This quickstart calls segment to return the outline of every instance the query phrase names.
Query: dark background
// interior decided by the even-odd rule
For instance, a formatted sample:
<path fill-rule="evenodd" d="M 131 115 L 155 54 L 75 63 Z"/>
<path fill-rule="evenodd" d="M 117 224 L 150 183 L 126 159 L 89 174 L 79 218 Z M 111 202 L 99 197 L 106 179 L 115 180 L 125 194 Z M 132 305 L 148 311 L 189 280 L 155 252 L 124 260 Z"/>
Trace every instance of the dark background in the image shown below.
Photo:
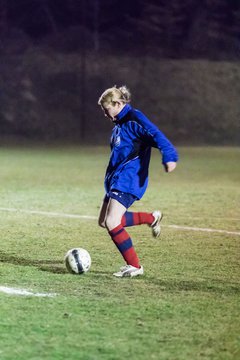
<path fill-rule="evenodd" d="M 239 123 L 240 107 L 239 103 L 240 85 L 239 57 L 240 53 L 240 0 L 175 0 L 167 1 L 121 0 L 0 0 L 0 78 L 1 82 L 0 99 L 0 127 L 2 139 L 30 139 L 36 141 L 57 141 L 103 143 L 107 141 L 111 126 L 103 117 L 97 105 L 98 98 L 107 86 L 127 84 L 133 94 L 133 105 L 143 111 L 172 139 L 180 143 L 235 144 L 239 142 Z"/>

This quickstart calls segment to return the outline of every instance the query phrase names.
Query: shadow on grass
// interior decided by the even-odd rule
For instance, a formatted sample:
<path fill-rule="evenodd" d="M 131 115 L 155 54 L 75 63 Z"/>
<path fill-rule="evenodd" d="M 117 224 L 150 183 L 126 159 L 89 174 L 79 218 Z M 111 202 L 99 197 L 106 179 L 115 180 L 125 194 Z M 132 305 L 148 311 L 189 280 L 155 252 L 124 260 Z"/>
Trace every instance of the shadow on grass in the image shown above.
<path fill-rule="evenodd" d="M 39 270 L 53 273 L 58 274 L 65 274 L 69 272 L 64 268 L 63 263 L 62 261 L 56 260 L 35 260 L 26 258 L 18 257 L 14 255 L 5 253 L 1 251 L 0 252 L 0 262 L 5 263 L 7 263 L 20 266 L 32 266 L 38 268 Z"/>
<path fill-rule="evenodd" d="M 122 279 L 119 281 L 135 281 L 140 282 L 149 283 L 158 287 L 160 291 L 167 292 L 186 292 L 191 291 L 206 292 L 210 292 L 222 294 L 236 294 L 240 293 L 240 289 L 239 284 L 235 283 L 231 283 L 226 281 L 217 279 L 195 280 L 182 280 L 172 279 L 164 280 L 152 277 L 144 276 L 134 279 Z M 5 253 L 0 250 L 0 262 L 5 263 L 21 266 L 32 266 L 37 268 L 41 271 L 44 271 L 56 274 L 68 274 L 67 270 L 64 266 L 63 261 L 55 260 L 35 260 L 26 258 L 18 257 L 14 255 Z M 112 275 L 107 272 L 95 271 L 90 271 L 94 276 L 99 278 L 99 276 L 106 278 L 112 279 Z"/>
<path fill-rule="evenodd" d="M 27 258 L 18 257 L 12 254 L 8 254 L 2 251 L 0 251 L 0 262 L 14 265 L 23 266 L 30 266 L 38 268 L 39 270 L 56 274 L 69 274 L 69 273 L 65 267 L 63 261 L 55 260 L 48 260 L 44 259 L 40 260 L 35 260 Z M 106 276 L 110 274 L 107 272 L 96 271 L 92 271 L 90 272 L 94 274 L 94 276 Z"/>
<path fill-rule="evenodd" d="M 155 285 L 159 287 L 160 290 L 170 292 L 178 292 L 176 291 L 183 292 L 193 291 L 206 292 L 210 292 L 222 294 L 236 294 L 240 293 L 240 288 L 239 284 L 217 279 L 191 280 L 175 280 L 173 279 L 163 280 L 151 277 L 144 278 L 144 277 L 140 280 L 148 281 Z"/>

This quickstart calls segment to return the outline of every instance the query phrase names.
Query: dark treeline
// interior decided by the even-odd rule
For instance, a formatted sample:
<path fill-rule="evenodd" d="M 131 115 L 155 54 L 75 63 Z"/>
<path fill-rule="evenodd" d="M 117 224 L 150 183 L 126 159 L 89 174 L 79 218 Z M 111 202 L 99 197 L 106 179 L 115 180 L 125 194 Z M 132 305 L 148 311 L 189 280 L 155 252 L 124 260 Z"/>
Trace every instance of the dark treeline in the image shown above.
<path fill-rule="evenodd" d="M 72 52 L 81 51 L 83 47 L 90 51 L 114 53 L 125 51 L 137 55 L 142 53 L 164 57 L 181 58 L 213 58 L 217 60 L 239 58 L 240 52 L 240 0 L 155 0 L 25 0 L 0 0 L 0 49 L 2 53 L 8 51 L 22 51 L 33 44 L 47 44 L 62 52 Z M 18 41 L 18 46 L 10 46 L 14 41 Z"/>
<path fill-rule="evenodd" d="M 142 110 L 168 135 L 177 143 L 219 144 L 239 144 L 238 126 L 240 113 L 239 103 L 240 79 L 239 61 L 240 49 L 240 0 L 80 0 L 0 0 L 0 137 L 50 141 L 78 141 L 90 143 L 103 143 L 108 137 L 110 123 L 102 120 L 102 113 L 97 104 L 98 95 L 107 87 L 117 84 L 127 84 L 133 92 L 133 104 Z"/>

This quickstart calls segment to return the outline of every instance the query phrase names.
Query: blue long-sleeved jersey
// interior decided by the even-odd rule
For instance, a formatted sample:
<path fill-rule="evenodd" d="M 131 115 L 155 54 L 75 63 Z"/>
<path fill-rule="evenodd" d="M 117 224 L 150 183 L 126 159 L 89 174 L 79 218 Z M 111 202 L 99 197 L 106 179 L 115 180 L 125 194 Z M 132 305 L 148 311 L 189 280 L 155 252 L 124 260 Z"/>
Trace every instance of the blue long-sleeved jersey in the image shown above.
<path fill-rule="evenodd" d="M 117 190 L 131 194 L 140 199 L 145 192 L 148 184 L 148 175 L 151 151 L 151 147 L 158 148 L 162 155 L 162 163 L 165 164 L 171 161 L 176 162 L 179 158 L 176 150 L 169 140 L 165 136 L 143 113 L 132 108 L 128 103 L 117 116 L 111 138 L 111 154 L 109 163 L 106 172 L 104 185 L 107 193 L 111 190 Z"/>

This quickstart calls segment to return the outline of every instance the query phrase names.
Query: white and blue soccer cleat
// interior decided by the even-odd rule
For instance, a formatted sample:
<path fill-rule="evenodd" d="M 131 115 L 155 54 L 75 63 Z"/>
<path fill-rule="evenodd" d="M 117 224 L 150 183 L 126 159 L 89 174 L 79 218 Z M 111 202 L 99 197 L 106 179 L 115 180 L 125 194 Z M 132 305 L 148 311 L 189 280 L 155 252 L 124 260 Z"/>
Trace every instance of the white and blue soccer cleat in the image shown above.
<path fill-rule="evenodd" d="M 155 238 L 159 237 L 161 232 L 161 228 L 160 223 L 162 219 L 163 215 L 160 210 L 157 210 L 152 213 L 154 220 L 152 224 L 150 226 L 152 229 L 152 236 Z"/>

